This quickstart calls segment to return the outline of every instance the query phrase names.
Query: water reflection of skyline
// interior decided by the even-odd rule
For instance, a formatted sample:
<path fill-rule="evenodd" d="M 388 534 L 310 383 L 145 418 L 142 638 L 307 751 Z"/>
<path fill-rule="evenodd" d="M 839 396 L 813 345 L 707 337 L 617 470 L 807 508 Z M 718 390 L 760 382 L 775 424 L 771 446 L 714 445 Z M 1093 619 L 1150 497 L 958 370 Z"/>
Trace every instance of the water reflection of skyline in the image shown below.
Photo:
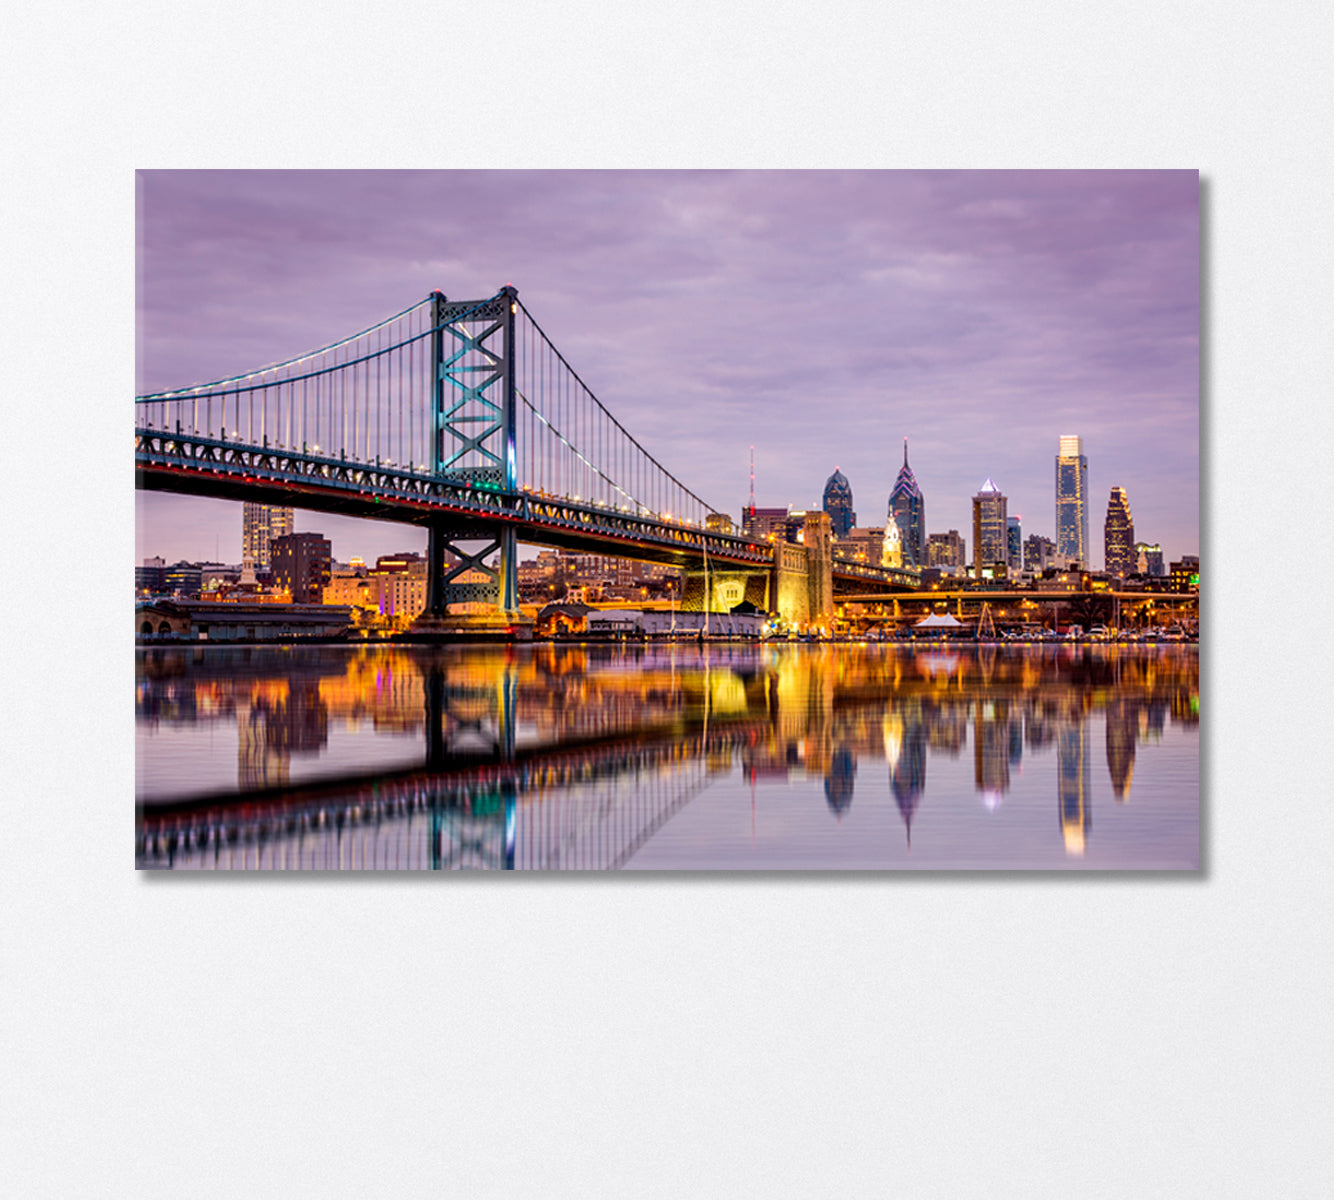
<path fill-rule="evenodd" d="M 285 791 L 317 789 L 297 804 L 335 804 L 393 778 L 393 773 L 296 778 L 295 765 L 319 764 L 333 733 L 344 736 L 407 738 L 403 773 L 447 782 L 453 773 L 490 769 L 506 776 L 509 792 L 481 820 L 521 826 L 527 809 L 542 810 L 549 823 L 558 793 L 576 825 L 599 820 L 632 824 L 615 793 L 645 788 L 644 771 L 603 781 L 605 791 L 576 798 L 570 773 L 542 784 L 543 761 L 577 757 L 589 779 L 628 744 L 676 743 L 682 755 L 665 770 L 679 780 L 696 759 L 704 777 L 736 772 L 751 781 L 818 780 L 829 817 L 842 824 L 862 796 L 892 798 L 910 849 L 915 818 L 933 803 L 932 760 L 957 761 L 971 749 L 972 789 L 983 809 L 1001 810 L 1024 763 L 1055 757 L 1059 837 L 1067 856 L 1083 856 L 1092 838 L 1092 718 L 1104 724 L 1106 780 L 1118 806 L 1132 800 L 1138 748 L 1161 739 L 1169 724 L 1190 727 L 1198 723 L 1198 657 L 1193 647 L 986 648 L 946 653 L 875 647 L 851 655 L 845 647 L 709 647 L 639 648 L 550 646 L 527 649 L 328 648 L 295 654 L 269 648 L 160 652 L 140 659 L 136 720 L 146 734 L 170 738 L 172 731 L 211 722 L 233 725 L 237 732 L 236 790 L 197 798 L 147 771 L 140 827 L 160 832 L 193 806 L 216 811 L 244 797 L 266 796 L 282 809 Z M 455 808 L 473 805 L 464 793 L 435 787 Z M 571 865 L 569 856 L 553 852 L 548 830 L 546 865 Z M 451 865 L 481 865 L 485 855 L 463 855 Z M 610 853 L 587 870 L 622 862 Z M 510 865 L 502 852 L 490 865 Z"/>

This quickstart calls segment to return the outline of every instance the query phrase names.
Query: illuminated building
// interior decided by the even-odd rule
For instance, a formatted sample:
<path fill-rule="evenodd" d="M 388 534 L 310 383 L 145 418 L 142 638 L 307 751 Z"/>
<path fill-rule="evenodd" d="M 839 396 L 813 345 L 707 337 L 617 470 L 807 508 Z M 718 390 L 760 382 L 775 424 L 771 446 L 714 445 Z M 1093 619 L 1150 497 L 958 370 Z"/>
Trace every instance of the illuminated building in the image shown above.
<path fill-rule="evenodd" d="M 853 498 L 850 483 L 837 467 L 827 481 L 823 493 L 822 508 L 830 517 L 832 533 L 837 538 L 844 538 L 856 524 L 856 515 L 853 509 Z"/>
<path fill-rule="evenodd" d="M 743 534 L 755 541 L 766 541 L 783 540 L 785 528 L 789 515 L 787 507 L 780 508 L 748 508 L 743 515 Z"/>
<path fill-rule="evenodd" d="M 884 535 L 884 529 L 876 527 L 857 527 L 852 529 L 840 540 L 838 549 L 841 557 L 849 558 L 855 561 L 876 565 L 881 563 Z"/>
<path fill-rule="evenodd" d="M 905 437 L 903 465 L 889 496 L 887 519 L 898 523 L 903 565 L 911 567 L 926 566 L 926 544 L 924 498 L 908 462 L 907 441 Z"/>
<path fill-rule="evenodd" d="M 293 534 L 293 509 L 246 502 L 243 506 L 242 557 L 253 569 L 266 571 L 271 567 L 270 546 L 274 539 Z"/>
<path fill-rule="evenodd" d="M 1021 518 L 1017 516 L 1007 517 L 1007 561 L 1010 568 L 1016 571 L 1022 567 L 1022 539 Z"/>
<path fill-rule="evenodd" d="M 1199 556 L 1183 556 L 1182 560 L 1171 563 L 1170 568 L 1168 590 L 1181 593 L 1198 592 L 1199 588 Z"/>
<path fill-rule="evenodd" d="M 1136 562 L 1133 519 L 1125 490 L 1119 486 L 1114 486 L 1111 490 L 1104 530 L 1104 569 L 1107 573 L 1125 577 L 1135 572 Z"/>
<path fill-rule="evenodd" d="M 198 597 L 203 585 L 203 574 L 198 564 L 181 561 L 163 570 L 161 590 L 165 593 L 180 598 Z"/>
<path fill-rule="evenodd" d="M 1167 574 L 1165 570 L 1161 545 L 1136 542 L 1134 549 L 1138 573 L 1154 577 L 1161 577 Z"/>
<path fill-rule="evenodd" d="M 378 610 L 378 598 L 376 581 L 367 578 L 364 574 L 351 571 L 334 572 L 322 592 L 322 603 L 326 605 L 344 606 L 368 610 Z"/>
<path fill-rule="evenodd" d="M 735 532 L 735 527 L 730 517 L 726 513 L 711 512 L 706 515 L 705 522 L 706 530 L 730 535 Z"/>
<path fill-rule="evenodd" d="M 927 545 L 927 567 L 962 567 L 966 565 L 966 543 L 956 530 L 952 529 L 945 533 L 936 533 L 929 535 Z"/>
<path fill-rule="evenodd" d="M 1083 450 L 1082 436 L 1074 435 L 1062 435 L 1059 440 L 1058 453 L 1056 460 L 1056 541 L 1058 565 L 1064 567 L 1076 561 L 1081 567 L 1088 565 L 1087 460 Z"/>
<path fill-rule="evenodd" d="M 417 552 L 400 552 L 395 554 L 379 557 L 374 568 L 366 573 L 374 588 L 374 595 L 379 613 L 386 617 L 415 618 L 425 610 L 427 598 L 427 561 Z M 460 577 L 456 582 L 474 581 L 469 573 L 467 579 Z M 453 566 L 456 562 L 451 554 L 447 565 Z M 486 577 L 481 575 L 476 581 L 485 583 Z"/>
<path fill-rule="evenodd" d="M 382 575 L 376 577 L 378 608 L 382 616 L 391 617 L 415 618 L 425 610 L 427 599 L 427 577 L 426 562 L 413 565 L 408 571 Z M 479 572 L 466 572 L 458 578 L 462 583 L 470 580 L 464 577 L 477 576 L 474 582 L 486 582 L 486 577 Z"/>
<path fill-rule="evenodd" d="M 274 539 L 270 542 L 271 558 L 270 565 L 276 586 L 289 593 L 293 604 L 317 604 L 321 602 L 324 588 L 331 578 L 332 556 L 331 542 L 320 533 L 288 533 Z"/>
<path fill-rule="evenodd" d="M 903 550 L 898 522 L 890 518 L 886 524 L 882 545 L 880 565 L 897 568 L 903 566 Z"/>
<path fill-rule="evenodd" d="M 166 571 L 165 561 L 160 557 L 144 558 L 142 566 L 136 568 L 136 594 L 143 596 L 156 594 L 163 591 Z"/>
<path fill-rule="evenodd" d="M 1055 543 L 1050 539 L 1033 533 L 1025 541 L 1023 567 L 1029 571 L 1043 571 L 1054 563 L 1056 551 Z"/>
<path fill-rule="evenodd" d="M 973 500 L 974 573 L 976 578 L 983 578 L 983 571 L 992 571 L 997 564 L 1005 565 L 1007 558 L 1007 500 L 989 477 Z"/>

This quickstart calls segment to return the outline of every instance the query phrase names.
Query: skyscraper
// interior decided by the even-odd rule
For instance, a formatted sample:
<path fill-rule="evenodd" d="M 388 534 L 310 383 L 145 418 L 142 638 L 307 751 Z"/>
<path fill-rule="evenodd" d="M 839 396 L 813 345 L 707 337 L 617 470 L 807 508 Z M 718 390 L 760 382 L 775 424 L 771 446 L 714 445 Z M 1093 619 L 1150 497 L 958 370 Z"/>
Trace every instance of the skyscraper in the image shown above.
<path fill-rule="evenodd" d="M 1104 531 L 1104 571 L 1123 577 L 1135 573 L 1137 560 L 1135 548 L 1133 519 L 1125 490 L 1119 486 L 1114 486 L 1111 490 Z"/>
<path fill-rule="evenodd" d="M 242 554 L 243 562 L 257 569 L 267 570 L 270 566 L 270 544 L 273 539 L 291 534 L 293 530 L 293 510 L 289 507 L 277 507 L 246 502 L 243 506 Z"/>
<path fill-rule="evenodd" d="M 1063 567 L 1072 561 L 1083 567 L 1088 567 L 1087 459 L 1083 450 L 1082 437 L 1077 435 L 1062 435 L 1059 440 L 1058 453 L 1056 460 L 1056 537 L 1058 565 Z"/>
<path fill-rule="evenodd" d="M 853 509 L 853 500 L 852 491 L 848 480 L 837 467 L 826 483 L 823 495 L 822 508 L 830 517 L 832 533 L 839 539 L 845 537 L 856 524 L 856 515 Z"/>
<path fill-rule="evenodd" d="M 1017 516 L 1007 516 L 1007 548 L 1008 564 L 1011 570 L 1019 570 L 1023 567 L 1022 554 L 1022 539 L 1021 518 Z"/>
<path fill-rule="evenodd" d="M 926 565 L 926 540 L 924 506 L 924 498 L 908 462 L 907 439 L 904 438 L 904 462 L 889 496 L 888 519 L 898 523 L 904 566 L 919 568 Z"/>
<path fill-rule="evenodd" d="M 973 524 L 974 570 L 975 577 L 981 578 L 984 570 L 991 570 L 998 563 L 1005 564 L 1008 559 L 1006 498 L 996 487 L 992 480 L 988 478 L 977 495 L 973 496 Z"/>

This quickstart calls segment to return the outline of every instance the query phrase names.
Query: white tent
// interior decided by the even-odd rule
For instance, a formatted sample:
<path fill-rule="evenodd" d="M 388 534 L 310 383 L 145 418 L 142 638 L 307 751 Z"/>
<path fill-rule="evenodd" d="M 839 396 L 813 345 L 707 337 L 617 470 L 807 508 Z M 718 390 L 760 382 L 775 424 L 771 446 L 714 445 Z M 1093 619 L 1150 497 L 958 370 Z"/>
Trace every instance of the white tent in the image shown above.
<path fill-rule="evenodd" d="M 949 614 L 932 614 L 924 618 L 912 627 L 916 630 L 957 630 L 965 627 L 962 623 Z"/>

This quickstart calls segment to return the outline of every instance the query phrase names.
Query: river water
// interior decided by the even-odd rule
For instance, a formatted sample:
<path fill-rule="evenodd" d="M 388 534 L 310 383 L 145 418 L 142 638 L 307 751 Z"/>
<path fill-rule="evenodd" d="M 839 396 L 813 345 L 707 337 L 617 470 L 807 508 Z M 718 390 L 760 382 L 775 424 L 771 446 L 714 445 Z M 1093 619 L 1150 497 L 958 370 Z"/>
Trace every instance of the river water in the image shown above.
<path fill-rule="evenodd" d="M 147 869 L 907 870 L 912 869 L 1194 870 L 1199 864 L 1199 671 L 1197 646 L 568 645 L 522 646 L 162 647 L 136 653 L 136 866 Z"/>

